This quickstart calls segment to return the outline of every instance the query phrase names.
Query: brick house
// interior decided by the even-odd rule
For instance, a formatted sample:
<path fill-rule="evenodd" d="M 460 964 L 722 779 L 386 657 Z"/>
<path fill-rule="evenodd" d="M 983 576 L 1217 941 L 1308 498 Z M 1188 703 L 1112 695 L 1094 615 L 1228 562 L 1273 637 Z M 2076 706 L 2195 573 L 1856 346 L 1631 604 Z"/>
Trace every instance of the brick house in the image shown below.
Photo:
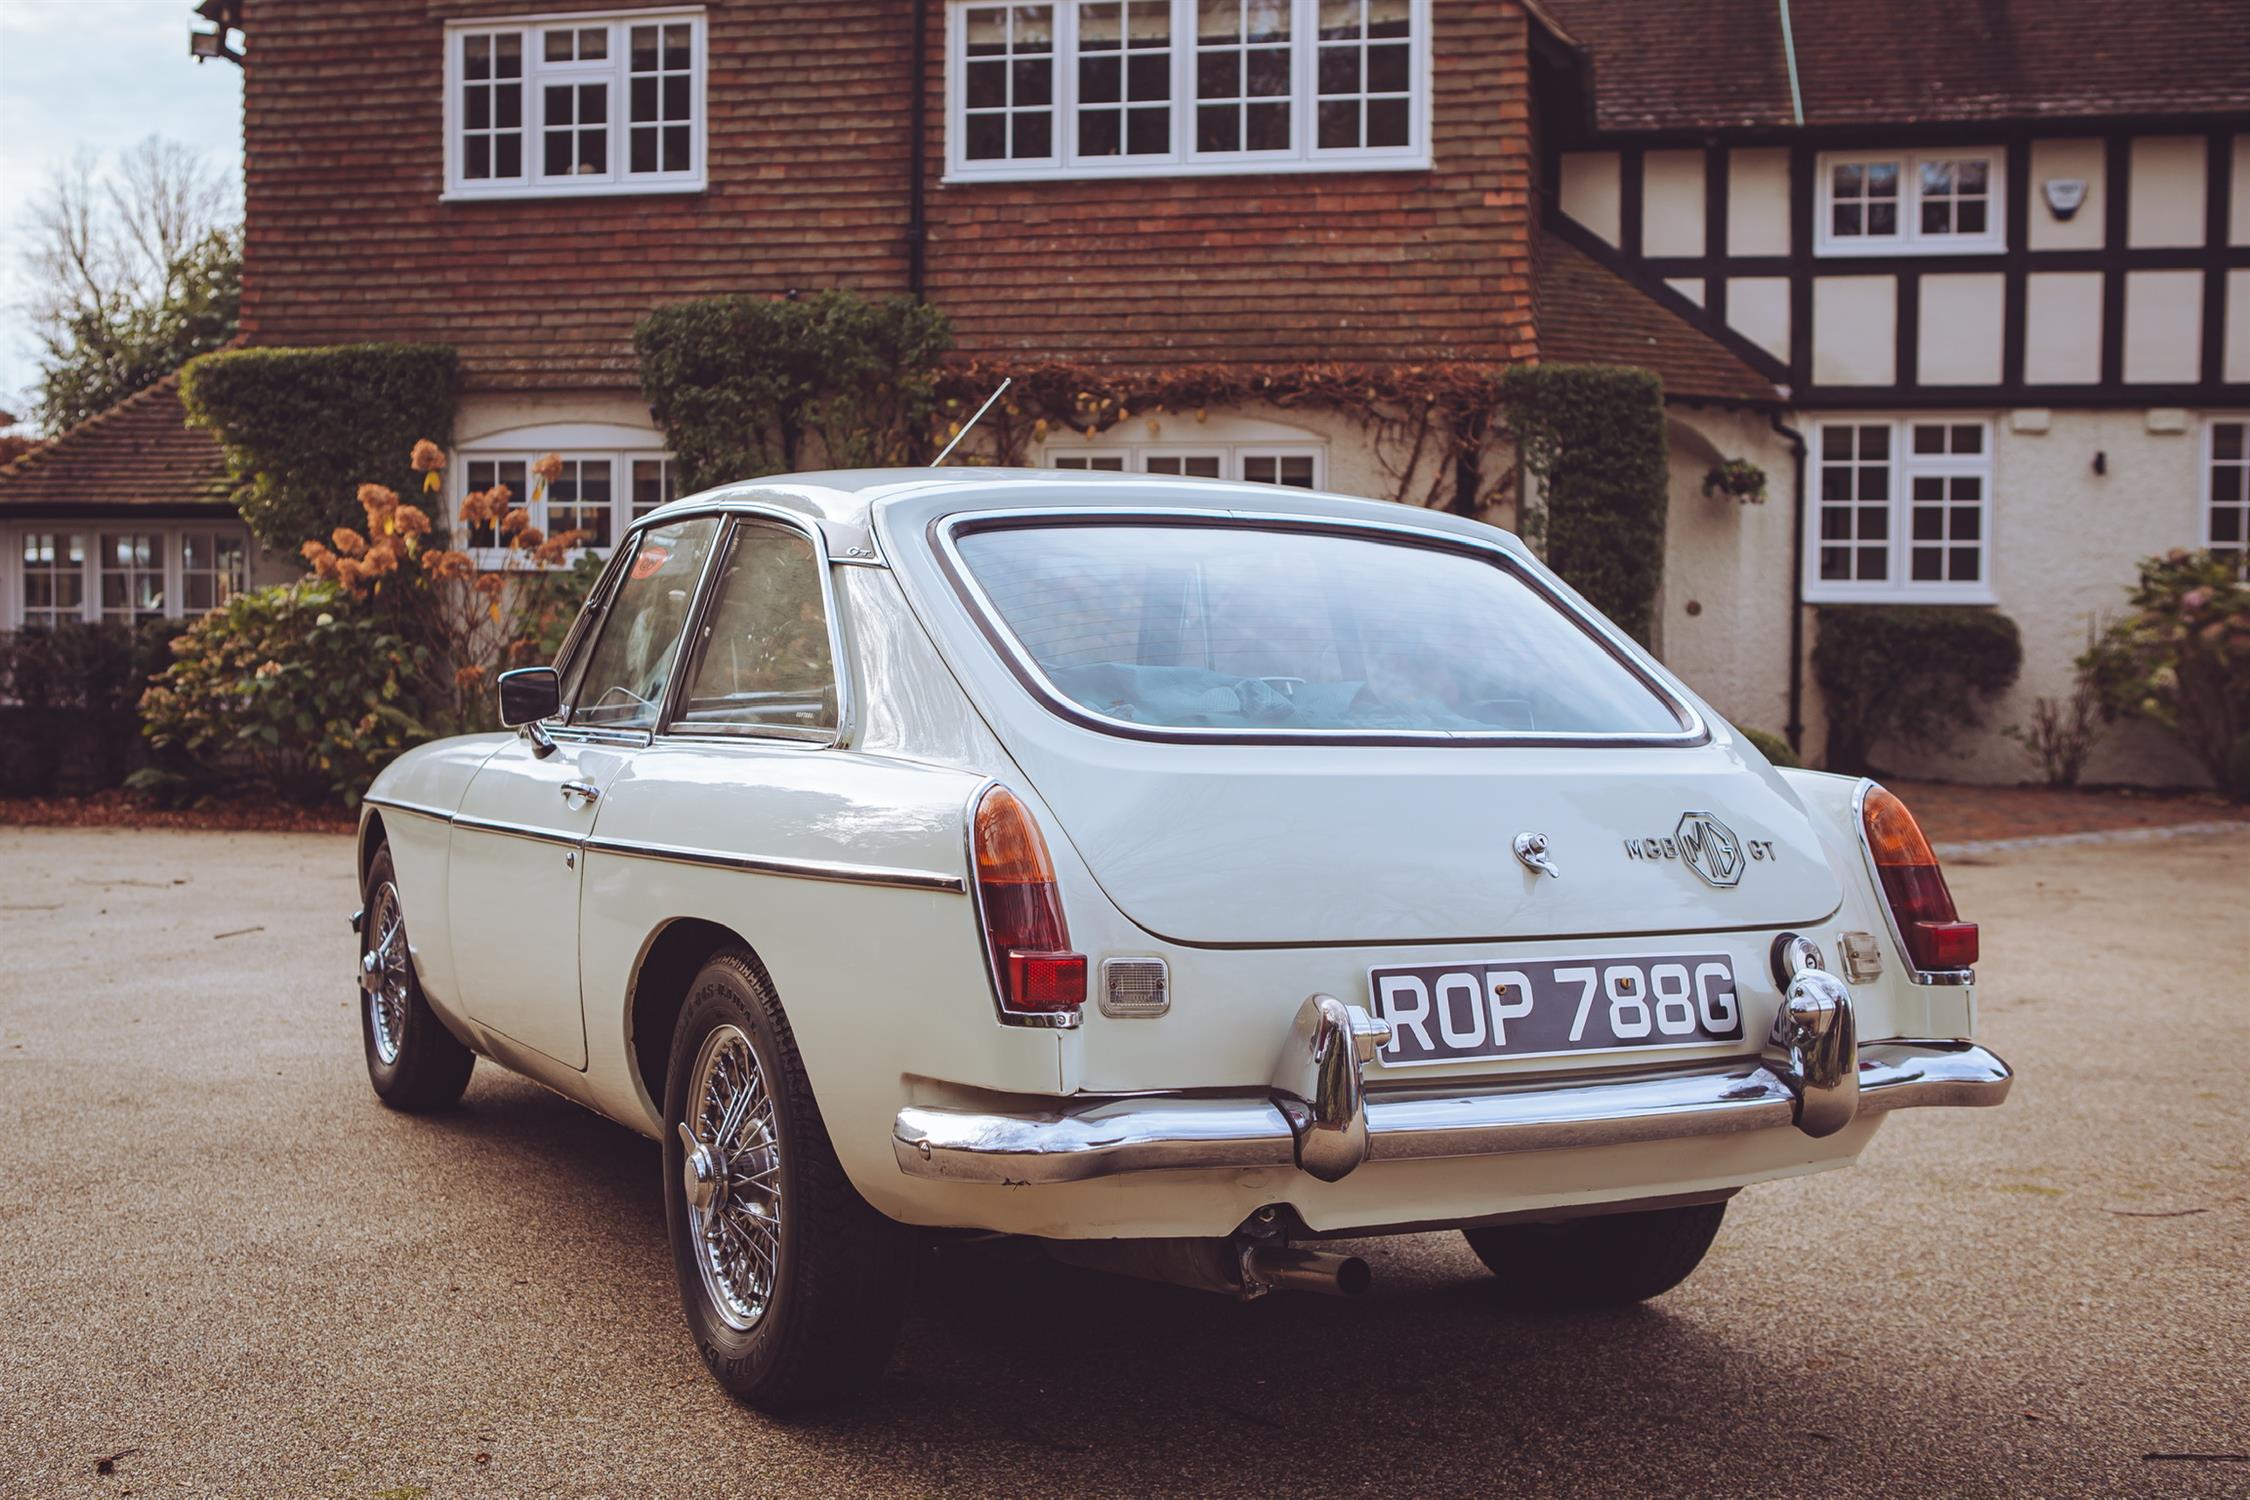
<path fill-rule="evenodd" d="M 465 368 L 448 497 L 504 479 L 523 495 L 528 460 L 551 450 L 567 463 L 535 523 L 585 525 L 604 538 L 676 486 L 640 390 L 630 333 L 648 308 L 699 295 L 849 289 L 922 295 L 948 312 L 962 359 L 1139 369 L 1607 360 L 1658 370 L 1670 405 L 1674 489 L 1658 649 L 1731 717 L 1769 730 L 1820 717 L 1798 692 L 1806 599 L 1879 594 L 1823 590 L 1825 557 L 1799 544 L 1793 431 L 1811 432 L 1810 485 L 1833 482 L 1823 423 L 1914 441 L 1912 412 L 1954 409 L 1988 447 L 1943 476 L 1955 508 L 1983 520 L 1974 586 L 1935 596 L 1997 600 L 2039 635 L 2055 547 L 2012 561 L 2017 506 L 2100 504 L 2076 471 L 2090 433 L 2163 494 L 2127 534 L 2059 526 L 2074 592 L 2115 598 L 2137 553 L 2204 539 L 2191 448 L 2224 455 L 2250 398 L 2250 205 L 2239 126 L 2250 99 L 2250 13 L 2210 0 L 2125 14 L 2117 0 L 1999 0 L 1968 19 L 1905 1 L 1797 0 L 1794 73 L 1774 5 L 1703 0 L 1656 28 L 1631 0 L 844 0 L 810 7 L 722 0 L 672 8 L 583 0 L 245 0 L 246 340 L 270 346 L 393 340 L 452 344 Z M 1253 403 L 1136 417 L 1091 437 L 1060 428 L 1025 453 L 1028 463 L 1212 475 L 1382 495 L 1451 498 L 1433 458 L 1388 449 L 1362 425 L 1312 406 Z M 1912 236 L 1838 250 L 1834 166 L 1912 176 L 1920 153 L 1988 174 L 1911 205 L 1955 215 L 1957 244 Z M 2114 187 L 2052 233 L 2031 184 L 2084 173 L 2087 140 Z M 1729 457 L 1759 462 L 1773 481 L 1764 507 L 1705 498 L 1703 474 Z M 2098 342 L 2097 381 L 2066 390 L 2036 362 L 2070 336 Z M 1910 518 L 1873 504 L 1889 559 L 1911 572 Z M 2053 692 L 2076 628 L 2027 670 L 2025 692 Z M 2047 311 L 2083 308 L 2085 276 L 2114 292 L 2076 335 Z M 1503 525 L 1516 519 L 1514 487 L 1492 483 L 1474 496 Z M 1973 769 L 2011 780 L 2021 769 L 2003 744 Z M 2189 371 L 2169 351 L 2184 327 L 2201 339 Z M 1508 477 L 1512 457 L 1494 450 L 1481 472 Z"/>

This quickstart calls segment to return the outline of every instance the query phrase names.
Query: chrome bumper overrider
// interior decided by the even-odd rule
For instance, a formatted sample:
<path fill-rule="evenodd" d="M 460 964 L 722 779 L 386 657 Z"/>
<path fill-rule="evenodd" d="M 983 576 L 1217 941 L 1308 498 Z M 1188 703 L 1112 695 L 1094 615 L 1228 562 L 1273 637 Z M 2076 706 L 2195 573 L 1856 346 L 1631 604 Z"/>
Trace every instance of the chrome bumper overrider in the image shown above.
<path fill-rule="evenodd" d="M 991 1184 L 1048 1184 L 1160 1169 L 1298 1168 L 1331 1182 L 1369 1161 L 1453 1158 L 1634 1143 L 1794 1126 L 1809 1135 L 1827 1136 L 1861 1115 L 1909 1107 L 1998 1105 L 2006 1098 L 2013 1074 L 1997 1055 L 1964 1040 L 1888 1040 L 1855 1046 L 1850 1001 L 1840 984 L 1802 995 L 1794 984 L 1762 1058 L 1608 1076 L 1366 1089 L 1363 1070 L 1386 1028 L 1359 1009 L 1324 995 L 1306 1001 L 1266 1094 L 1079 1096 L 1036 1110 L 997 1112 L 909 1105 L 896 1115 L 893 1147 L 902 1171 L 912 1177 Z"/>

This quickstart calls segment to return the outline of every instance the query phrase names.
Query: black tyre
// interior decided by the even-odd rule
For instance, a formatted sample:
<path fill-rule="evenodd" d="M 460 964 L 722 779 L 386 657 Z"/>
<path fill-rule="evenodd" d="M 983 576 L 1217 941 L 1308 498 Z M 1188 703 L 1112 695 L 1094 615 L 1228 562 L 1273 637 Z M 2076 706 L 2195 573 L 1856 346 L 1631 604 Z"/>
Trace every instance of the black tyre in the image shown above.
<path fill-rule="evenodd" d="M 664 1156 L 667 1219 L 685 1316 L 707 1367 L 738 1400 L 773 1414 L 795 1414 L 838 1403 L 871 1386 L 886 1366 L 908 1303 L 915 1249 L 914 1233 L 872 1209 L 851 1186 L 825 1132 L 785 1015 L 761 967 L 745 952 L 715 955 L 696 975 L 676 1030 L 667 1073 Z"/>
<path fill-rule="evenodd" d="M 1654 1210 L 1598 1215 L 1552 1224 L 1514 1224 L 1463 1230 L 1470 1247 L 1503 1284 L 1503 1295 L 1514 1305 L 1529 1307 L 1592 1308 L 1621 1306 L 1657 1297 L 1677 1286 L 1699 1265 L 1720 1227 L 1726 1205 L 1722 1202 Z"/>
<path fill-rule="evenodd" d="M 362 1002 L 359 1008 L 368 1072 L 376 1094 L 389 1106 L 409 1113 L 445 1109 L 458 1101 L 470 1077 L 476 1058 L 431 1010 L 423 994 L 409 953 L 403 912 L 392 858 L 385 844 L 371 862 L 365 885 L 360 968 Z"/>

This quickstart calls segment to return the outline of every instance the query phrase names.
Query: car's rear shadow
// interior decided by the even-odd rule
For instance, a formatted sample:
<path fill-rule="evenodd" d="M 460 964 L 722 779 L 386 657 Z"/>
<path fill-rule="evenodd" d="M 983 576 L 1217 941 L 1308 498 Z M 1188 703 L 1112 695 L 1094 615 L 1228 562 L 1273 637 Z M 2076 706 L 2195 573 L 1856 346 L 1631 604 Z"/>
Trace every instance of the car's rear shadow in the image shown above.
<path fill-rule="evenodd" d="M 1574 1464 L 1606 1464 L 1622 1444 L 1648 1457 L 1685 1440 L 1700 1451 L 1691 1469 L 1707 1478 L 1731 1466 L 1728 1433 L 1761 1432 L 1814 1456 L 1872 1415 L 1854 1406 L 1848 1381 L 1813 1395 L 1778 1384 L 1739 1319 L 1714 1312 L 1709 1290 L 1754 1271 L 1723 1236 L 1698 1281 L 1663 1303 L 1611 1312 L 1540 1316 L 1506 1310 L 1483 1268 L 1451 1233 L 1350 1243 L 1375 1268 L 1374 1290 L 1355 1300 L 1286 1293 L 1251 1303 L 1064 1266 L 1009 1247 L 950 1242 L 924 1257 L 916 1301 L 890 1372 L 858 1407 L 789 1427 L 790 1440 L 860 1467 L 876 1449 L 889 1486 L 928 1487 L 1014 1475 L 1026 1487 L 1208 1488 L 1223 1474 L 1265 1491 L 1292 1484 L 1322 1490 L 1491 1482 L 1501 1461 L 1571 1488 Z M 661 1340 L 674 1337 L 677 1321 L 655 1144 L 519 1080 L 485 1069 L 460 1113 L 419 1122 L 473 1158 L 457 1165 L 470 1180 L 487 1174 L 549 1216 L 581 1215 L 588 1231 L 571 1249 L 593 1263 L 559 1266 L 547 1255 L 529 1273 L 627 1289 L 613 1325 Z M 706 1418 L 725 1416 L 747 1440 L 766 1420 L 727 1405 L 714 1382 L 688 1381 Z M 678 1365 L 649 1372 L 678 1386 Z"/>

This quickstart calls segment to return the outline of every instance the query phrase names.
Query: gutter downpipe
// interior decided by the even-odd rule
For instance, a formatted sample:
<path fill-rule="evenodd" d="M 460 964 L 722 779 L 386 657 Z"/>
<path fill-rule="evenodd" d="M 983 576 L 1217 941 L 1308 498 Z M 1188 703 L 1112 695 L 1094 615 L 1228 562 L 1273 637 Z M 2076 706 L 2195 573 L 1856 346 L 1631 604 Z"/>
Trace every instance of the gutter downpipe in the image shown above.
<path fill-rule="evenodd" d="M 1806 469 L 1807 447 L 1802 433 L 1785 423 L 1778 412 L 1769 415 L 1770 427 L 1790 443 L 1794 471 L 1788 675 L 1788 719 L 1784 733 L 1792 751 L 1802 753 L 1803 665 L 1804 606 L 1803 593 L 1806 528 Z M 1777 0 L 1795 125 L 1801 129 L 1805 121 L 1789 0 Z M 1807 211 L 1801 206 L 1793 206 L 1793 212 Z"/>
<path fill-rule="evenodd" d="M 1784 422 L 1779 411 L 1768 414 L 1771 428 L 1791 445 L 1794 472 L 1790 599 L 1791 605 L 1788 636 L 1787 719 L 1783 732 L 1791 749 L 1801 754 L 1803 733 L 1804 560 L 1806 536 L 1806 477 L 1807 445 L 1801 432 Z"/>
<path fill-rule="evenodd" d="M 917 303 L 926 301 L 925 210 L 927 65 L 927 0 L 912 0 L 909 97 L 910 129 L 910 172 L 907 226 L 905 232 L 908 256 L 908 291 Z"/>
<path fill-rule="evenodd" d="M 1800 129 L 1805 125 L 1789 0 L 1778 0 L 1780 19 L 1795 123 Z"/>

